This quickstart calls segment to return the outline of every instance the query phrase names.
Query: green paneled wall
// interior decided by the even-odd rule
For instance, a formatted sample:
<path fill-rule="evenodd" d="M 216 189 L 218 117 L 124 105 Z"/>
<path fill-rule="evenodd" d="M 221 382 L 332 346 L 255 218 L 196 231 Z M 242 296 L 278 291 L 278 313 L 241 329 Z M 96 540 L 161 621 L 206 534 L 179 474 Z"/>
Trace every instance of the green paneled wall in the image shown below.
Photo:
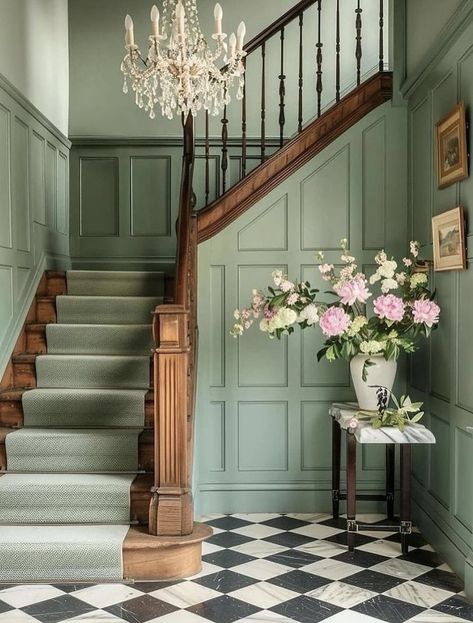
<path fill-rule="evenodd" d="M 471 372 L 473 364 L 473 341 L 471 308 L 473 301 L 473 273 L 471 269 L 463 272 L 435 273 L 434 278 L 442 311 L 441 326 L 428 346 L 412 360 L 410 378 L 411 392 L 427 404 L 428 415 L 426 422 L 437 437 L 437 445 L 428 450 L 416 450 L 414 461 L 414 503 L 415 515 L 421 529 L 457 572 L 466 576 L 468 593 L 473 595 L 473 576 L 471 565 L 473 515 L 472 498 L 473 476 L 473 386 Z M 428 70 L 421 75 L 409 93 L 410 203 L 410 224 L 414 237 L 431 246 L 431 216 L 462 203 L 470 220 L 473 203 L 473 178 L 438 191 L 435 167 L 435 125 L 459 100 L 464 100 L 469 114 L 473 104 L 473 10 L 467 22 L 464 18 L 458 24 L 461 31 L 452 31 L 449 39 L 443 42 L 448 50 L 433 61 Z M 472 255 L 472 236 L 468 237 L 470 260 Z M 470 123 L 469 144 L 473 137 Z"/>
<path fill-rule="evenodd" d="M 68 179 L 69 175 L 69 144 L 66 138 L 7 81 L 0 75 L 0 376 L 4 370 L 43 272 L 47 268 L 66 268 L 69 263 L 68 211 L 69 199 Z"/>
<path fill-rule="evenodd" d="M 274 268 L 285 269 L 293 278 L 308 279 L 314 285 L 325 289 L 314 263 L 316 250 L 324 249 L 329 262 L 339 262 L 339 239 L 349 237 L 351 249 L 369 270 L 375 250 L 385 246 L 392 253 L 405 252 L 407 236 L 406 159 L 406 108 L 394 108 L 388 103 L 371 113 L 222 232 L 199 247 L 199 317 L 200 339 L 196 458 L 196 487 L 199 512 L 292 511 L 329 511 L 331 480 L 331 425 L 328 414 L 329 404 L 335 400 L 347 400 L 353 397 L 348 368 L 344 363 L 317 363 L 315 354 L 322 341 L 318 331 L 298 333 L 289 339 L 271 341 L 255 328 L 237 341 L 230 336 L 234 308 L 246 305 L 252 288 L 268 285 Z M 377 450 L 363 452 L 358 477 L 367 491 L 384 486 L 384 457 Z M 398 377 L 403 384 L 402 368 Z"/>

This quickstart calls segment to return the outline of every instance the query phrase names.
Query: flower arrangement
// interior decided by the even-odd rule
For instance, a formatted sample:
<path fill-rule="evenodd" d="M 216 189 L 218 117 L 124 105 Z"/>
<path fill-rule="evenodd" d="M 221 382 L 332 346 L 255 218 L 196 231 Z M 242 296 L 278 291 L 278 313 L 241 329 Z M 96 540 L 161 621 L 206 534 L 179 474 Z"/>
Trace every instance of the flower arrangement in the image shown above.
<path fill-rule="evenodd" d="M 272 272 L 273 284 L 267 291 L 253 290 L 251 303 L 247 308 L 235 310 L 234 314 L 236 321 L 231 332 L 235 337 L 242 335 L 258 319 L 259 328 L 270 336 L 280 338 L 284 334 L 291 334 L 297 324 L 302 330 L 318 324 L 327 341 L 317 355 L 319 361 L 323 358 L 332 361 L 342 358 L 348 361 L 359 354 L 368 356 L 363 367 L 363 380 L 366 381 L 368 368 L 374 364 L 370 357 L 378 356 L 396 362 L 402 352 L 411 353 L 418 348 L 417 343 L 421 337 L 428 337 L 439 321 L 440 307 L 434 302 L 435 294 L 429 290 L 426 263 L 419 258 L 420 244 L 415 241 L 410 242 L 410 254 L 403 258 L 401 268 L 397 261 L 381 250 L 375 257 L 376 271 L 369 278 L 359 270 L 355 258 L 349 254 L 347 240 L 341 240 L 341 269 L 325 262 L 323 252 L 318 252 L 317 258 L 322 279 L 331 285 L 332 290 L 328 293 L 336 298 L 332 303 L 317 302 L 318 289 L 312 289 L 308 282 L 293 282 L 281 271 Z M 371 299 L 373 304 L 373 314 L 368 318 L 365 304 Z M 374 293 L 375 287 L 380 292 Z"/>

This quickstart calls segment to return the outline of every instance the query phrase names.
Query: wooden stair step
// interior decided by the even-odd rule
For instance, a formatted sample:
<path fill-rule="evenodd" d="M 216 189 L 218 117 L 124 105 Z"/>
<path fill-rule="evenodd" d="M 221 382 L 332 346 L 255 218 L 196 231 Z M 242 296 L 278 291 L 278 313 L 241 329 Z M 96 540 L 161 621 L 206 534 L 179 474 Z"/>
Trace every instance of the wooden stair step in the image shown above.
<path fill-rule="evenodd" d="M 131 527 L 128 532 L 123 543 L 123 570 L 125 579 L 144 580 L 169 580 L 192 576 L 198 573 L 201 569 L 202 542 L 213 534 L 212 528 L 206 524 L 194 523 L 194 529 L 190 535 L 171 537 L 158 537 L 148 534 L 145 527 Z"/>

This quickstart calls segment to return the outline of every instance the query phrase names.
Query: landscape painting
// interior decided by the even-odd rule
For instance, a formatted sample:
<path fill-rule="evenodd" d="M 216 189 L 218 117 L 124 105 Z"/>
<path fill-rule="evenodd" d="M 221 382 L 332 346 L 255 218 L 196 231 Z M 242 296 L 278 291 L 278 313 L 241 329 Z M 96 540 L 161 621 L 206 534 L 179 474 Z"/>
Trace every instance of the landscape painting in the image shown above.
<path fill-rule="evenodd" d="M 437 124 L 437 165 L 438 187 L 441 189 L 464 179 L 468 176 L 468 161 L 466 135 L 466 130 L 465 111 L 463 103 L 460 103 L 443 119 Z"/>
<path fill-rule="evenodd" d="M 432 219 L 432 224 L 434 255 L 434 269 L 437 271 L 452 270 L 463 270 L 466 265 L 464 218 L 463 208 L 460 206 L 437 216 Z"/>

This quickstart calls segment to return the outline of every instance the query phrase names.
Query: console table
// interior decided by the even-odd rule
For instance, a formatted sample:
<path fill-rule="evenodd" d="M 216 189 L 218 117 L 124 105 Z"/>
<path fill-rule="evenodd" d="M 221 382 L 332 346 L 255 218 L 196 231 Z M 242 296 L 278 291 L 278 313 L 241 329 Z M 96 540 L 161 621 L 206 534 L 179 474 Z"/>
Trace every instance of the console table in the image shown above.
<path fill-rule="evenodd" d="M 365 530 L 388 530 L 400 532 L 402 553 L 408 553 L 408 536 L 412 530 L 410 497 L 411 459 L 411 445 L 416 444 L 435 444 L 436 440 L 431 431 L 421 424 L 408 425 L 403 432 L 394 427 L 373 428 L 367 420 L 361 420 L 356 428 L 350 429 L 349 424 L 359 410 L 355 403 L 333 403 L 328 413 L 333 418 L 332 429 L 332 498 L 334 519 L 339 517 L 339 500 L 347 500 L 347 539 L 349 551 L 354 551 L 356 533 Z M 386 494 L 356 494 L 356 464 L 357 444 L 386 444 Z M 386 501 L 388 520 L 392 520 L 394 513 L 394 495 L 395 445 L 400 445 L 400 525 L 363 525 L 356 521 L 356 500 Z M 346 452 L 346 493 L 340 492 L 341 431 L 347 432 Z"/>

